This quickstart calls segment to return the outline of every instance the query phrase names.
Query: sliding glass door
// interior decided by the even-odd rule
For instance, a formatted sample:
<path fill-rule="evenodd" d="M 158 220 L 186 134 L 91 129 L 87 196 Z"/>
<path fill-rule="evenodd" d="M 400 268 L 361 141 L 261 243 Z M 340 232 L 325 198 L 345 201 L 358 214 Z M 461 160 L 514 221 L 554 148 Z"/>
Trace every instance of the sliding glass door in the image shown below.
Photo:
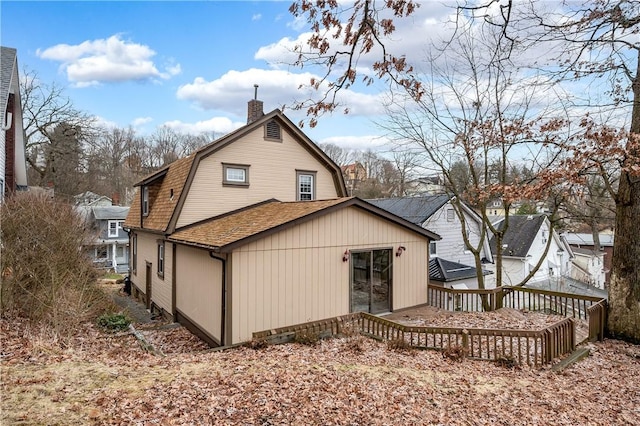
<path fill-rule="evenodd" d="M 355 251 L 351 253 L 351 257 L 350 308 L 351 312 L 366 312 L 375 314 L 391 311 L 391 249 L 383 249 L 381 250 Z"/>

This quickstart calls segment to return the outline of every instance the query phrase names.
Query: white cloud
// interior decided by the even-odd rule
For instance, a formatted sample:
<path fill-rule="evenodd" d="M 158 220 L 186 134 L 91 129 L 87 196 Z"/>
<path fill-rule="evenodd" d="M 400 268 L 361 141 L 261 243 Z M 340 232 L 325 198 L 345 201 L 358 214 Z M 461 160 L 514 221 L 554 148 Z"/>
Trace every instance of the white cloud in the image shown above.
<path fill-rule="evenodd" d="M 208 120 L 200 121 L 193 123 L 186 123 L 178 120 L 170 121 L 163 123 L 163 126 L 166 126 L 181 133 L 192 134 L 196 135 L 203 133 L 213 133 L 220 137 L 246 124 L 246 122 L 234 122 L 226 117 L 215 117 Z"/>
<path fill-rule="evenodd" d="M 294 121 L 300 119 L 303 113 L 294 111 L 289 108 L 295 100 L 307 99 L 311 96 L 317 97 L 319 95 L 308 88 L 300 88 L 301 85 L 308 85 L 311 79 L 318 77 L 309 73 L 301 73 L 297 74 L 282 70 L 249 69 L 244 71 L 230 71 L 215 80 L 209 81 L 201 77 L 195 78 L 193 82 L 179 87 L 177 94 L 178 99 L 192 101 L 204 110 L 221 110 L 244 117 L 246 113 L 246 102 L 254 97 L 254 84 L 258 84 L 258 99 L 264 102 L 265 113 L 275 108 L 285 107 L 287 115 Z M 374 95 L 355 92 L 345 88 L 340 92 L 337 100 L 342 104 L 349 107 L 349 114 L 367 116 L 380 114 L 384 112 L 381 95 Z M 338 112 L 342 113 L 342 109 L 338 108 Z"/>
<path fill-rule="evenodd" d="M 153 121 L 153 118 L 149 117 L 138 117 L 140 118 L 135 118 L 131 123 L 132 126 L 135 127 L 140 127 Z"/>
<path fill-rule="evenodd" d="M 95 119 L 95 123 L 97 127 L 107 128 L 108 129 L 117 128 L 119 127 L 117 123 L 100 116 L 96 116 Z"/>
<path fill-rule="evenodd" d="M 251 19 L 253 21 L 257 21 L 261 20 L 262 16 L 262 15 L 258 13 L 259 14 L 254 14 Z"/>
<path fill-rule="evenodd" d="M 363 136 L 334 136 L 322 139 L 319 143 L 324 144 L 330 143 L 347 150 L 362 151 L 371 150 L 376 151 L 385 150 L 391 145 L 389 140 L 385 137 L 370 135 L 365 135 Z"/>
<path fill-rule="evenodd" d="M 152 59 L 157 54 L 150 47 L 121 39 L 120 35 L 114 35 L 106 39 L 88 40 L 77 45 L 59 44 L 43 50 L 39 48 L 36 53 L 41 58 L 61 62 L 61 69 L 67 74 L 67 78 L 78 87 L 92 86 L 107 82 L 119 82 L 133 80 L 152 80 L 167 79 L 181 72 L 181 65 L 170 62 L 164 70 L 160 71 Z"/>

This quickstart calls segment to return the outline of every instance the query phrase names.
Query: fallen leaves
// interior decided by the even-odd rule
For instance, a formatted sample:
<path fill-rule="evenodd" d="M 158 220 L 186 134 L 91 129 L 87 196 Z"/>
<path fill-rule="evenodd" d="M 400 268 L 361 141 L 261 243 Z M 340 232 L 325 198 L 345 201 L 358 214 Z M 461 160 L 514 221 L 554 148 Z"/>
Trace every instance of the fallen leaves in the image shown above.
<path fill-rule="evenodd" d="M 609 340 L 591 345 L 591 356 L 558 374 L 548 368 L 512 370 L 489 362 L 471 361 L 451 362 L 435 351 L 391 351 L 385 343 L 356 336 L 321 341 L 313 346 L 292 344 L 253 349 L 245 347 L 219 352 L 190 352 L 189 348 L 199 350 L 200 344 L 182 328 L 142 329 L 143 334 L 169 356 L 153 356 L 143 351 L 131 335 L 108 336 L 87 324 L 77 338 L 63 347 L 19 321 L 1 319 L 2 343 L 2 424 L 27 421 L 40 424 L 75 424 L 146 425 L 221 424 L 380 425 L 413 424 L 469 425 L 480 424 L 511 425 L 640 424 L 640 393 L 637 380 L 640 372 L 640 348 L 620 341 Z"/>

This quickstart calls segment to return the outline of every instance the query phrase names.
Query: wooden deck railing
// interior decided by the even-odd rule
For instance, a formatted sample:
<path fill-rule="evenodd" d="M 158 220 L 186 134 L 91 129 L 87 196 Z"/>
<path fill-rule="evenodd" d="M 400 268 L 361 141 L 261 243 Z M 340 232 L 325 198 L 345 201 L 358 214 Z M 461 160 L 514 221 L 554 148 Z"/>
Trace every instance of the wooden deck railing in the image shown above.
<path fill-rule="evenodd" d="M 519 364 L 538 366 L 548 363 L 555 358 L 571 352 L 575 349 L 575 340 L 574 323 L 572 319 L 566 318 L 541 330 L 486 329 L 476 328 L 436 327 L 408 326 L 368 314 L 362 313 L 358 323 L 363 334 L 385 340 L 403 340 L 412 347 L 426 349 L 434 349 L 443 350 L 457 346 L 462 348 L 469 358 L 495 361 L 501 359 L 510 358 Z"/>
<path fill-rule="evenodd" d="M 567 318 L 541 330 L 523 330 L 408 326 L 366 313 L 356 313 L 338 317 L 253 333 L 253 339 L 271 339 L 277 342 L 294 340 L 295 333 L 315 333 L 329 335 L 341 335 L 347 328 L 351 332 L 355 331 L 364 335 L 386 341 L 402 340 L 413 348 L 444 350 L 457 347 L 462 348 L 465 356 L 474 359 L 494 361 L 507 358 L 519 364 L 538 366 L 551 362 L 555 358 L 573 351 L 575 347 L 573 319 Z M 289 339 L 279 339 L 279 336 L 291 337 Z"/>
<path fill-rule="evenodd" d="M 455 347 L 461 347 L 468 358 L 486 360 L 497 360 L 507 358 L 521 364 L 540 366 L 574 350 L 576 345 L 574 319 L 589 321 L 589 340 L 603 340 L 607 309 L 606 300 L 595 297 L 517 287 L 505 287 L 488 290 L 457 290 L 431 286 L 428 290 L 429 305 L 442 309 L 454 311 L 487 311 L 506 307 L 559 314 L 566 318 L 539 330 L 527 330 L 408 326 L 366 313 L 355 313 L 317 321 L 253 333 L 253 339 L 270 339 L 275 341 L 274 337 L 306 332 L 328 335 L 343 335 L 347 330 L 383 340 L 404 340 L 410 347 L 443 350 Z"/>
<path fill-rule="evenodd" d="M 428 287 L 428 305 L 443 309 L 453 311 L 490 311 L 504 307 L 508 307 L 520 310 L 524 309 L 561 315 L 565 317 L 589 321 L 589 340 L 602 340 L 604 336 L 604 329 L 606 322 L 606 313 L 607 307 L 606 300 L 597 297 L 519 287 L 503 287 L 487 290 L 461 290 L 438 287 Z"/>

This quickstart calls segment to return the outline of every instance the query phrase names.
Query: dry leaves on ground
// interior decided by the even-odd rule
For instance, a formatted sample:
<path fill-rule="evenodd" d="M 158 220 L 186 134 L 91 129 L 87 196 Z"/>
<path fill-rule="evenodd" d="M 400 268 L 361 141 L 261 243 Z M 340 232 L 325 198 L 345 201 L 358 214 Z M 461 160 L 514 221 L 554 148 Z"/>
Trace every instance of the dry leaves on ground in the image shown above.
<path fill-rule="evenodd" d="M 391 351 L 385 344 L 358 336 L 325 340 L 314 346 L 295 344 L 271 346 L 258 350 L 243 347 L 225 351 L 157 356 L 147 354 L 130 334 L 107 335 L 87 324 L 74 340 L 63 345 L 46 335 L 30 329 L 26 323 L 15 319 L 0 321 L 2 336 L 2 423 L 147 425 L 156 424 L 278 424 L 367 425 L 424 424 L 465 425 L 484 424 L 511 425 L 640 424 L 640 395 L 637 378 L 640 374 L 640 347 L 612 340 L 591 345 L 591 356 L 559 374 L 547 368 L 510 370 L 489 362 L 473 361 L 451 362 L 435 351 Z M 161 338 L 159 329 L 148 336 L 163 345 L 167 353 L 172 346 L 185 351 L 188 345 L 177 330 Z"/>

